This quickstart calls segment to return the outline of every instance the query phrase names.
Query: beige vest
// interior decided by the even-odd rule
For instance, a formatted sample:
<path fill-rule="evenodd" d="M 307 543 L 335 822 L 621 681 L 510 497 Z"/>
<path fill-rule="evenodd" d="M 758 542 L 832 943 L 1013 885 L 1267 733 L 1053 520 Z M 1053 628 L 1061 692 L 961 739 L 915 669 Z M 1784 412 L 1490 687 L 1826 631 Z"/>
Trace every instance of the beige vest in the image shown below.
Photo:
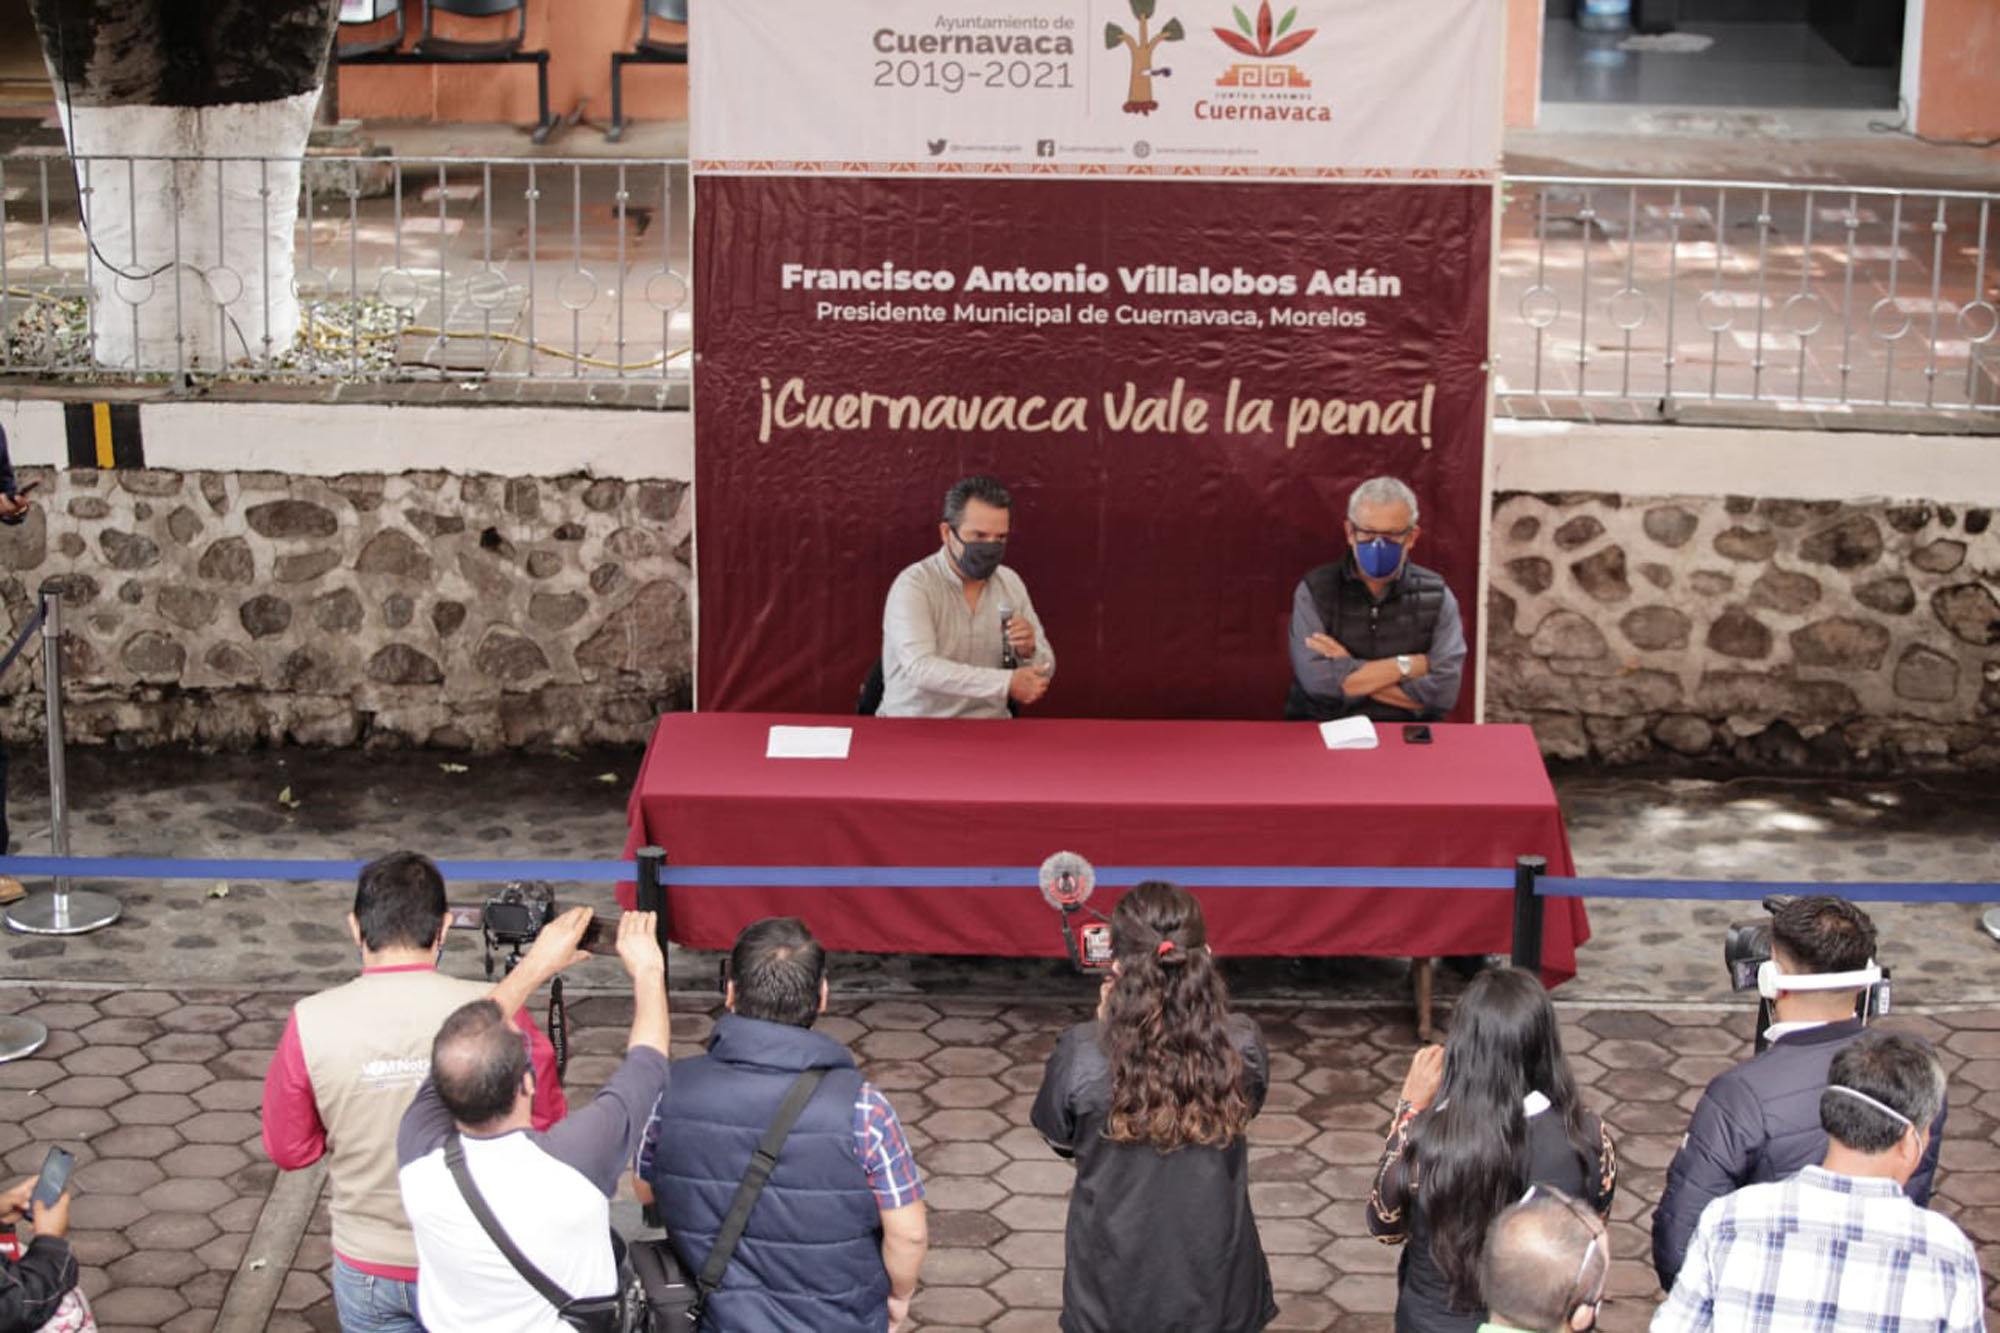
<path fill-rule="evenodd" d="M 303 1055 L 327 1138 L 331 1200 L 332 1247 L 342 1256 L 367 1263 L 416 1268 L 418 1255 L 398 1190 L 396 1136 L 403 1116 L 429 1071 L 431 1044 L 446 1017 L 462 1005 L 489 995 L 491 984 L 446 976 L 427 970 L 374 972 L 302 1000 L 295 1010 Z"/>

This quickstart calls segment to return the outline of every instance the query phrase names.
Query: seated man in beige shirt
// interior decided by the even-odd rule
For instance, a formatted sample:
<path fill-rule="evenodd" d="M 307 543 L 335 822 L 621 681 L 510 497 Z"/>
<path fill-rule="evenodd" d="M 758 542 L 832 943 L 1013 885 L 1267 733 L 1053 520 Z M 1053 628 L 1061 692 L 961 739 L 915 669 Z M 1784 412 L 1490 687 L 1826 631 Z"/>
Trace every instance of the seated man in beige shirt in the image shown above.
<path fill-rule="evenodd" d="M 1054 657 L 1020 576 L 1001 564 L 1010 528 L 1011 496 L 996 480 L 978 475 L 961 480 L 946 493 L 939 551 L 903 570 L 892 585 L 885 604 L 882 660 L 884 689 L 878 717 L 1006 718 L 1010 702 L 1028 706 L 1043 697 L 1054 670 Z"/>

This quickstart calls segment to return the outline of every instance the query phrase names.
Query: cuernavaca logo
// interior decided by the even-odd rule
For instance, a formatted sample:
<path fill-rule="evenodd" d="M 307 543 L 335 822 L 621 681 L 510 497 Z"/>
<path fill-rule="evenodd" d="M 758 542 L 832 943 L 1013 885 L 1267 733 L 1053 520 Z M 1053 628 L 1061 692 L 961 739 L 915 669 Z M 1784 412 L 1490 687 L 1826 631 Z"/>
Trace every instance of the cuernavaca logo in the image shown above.
<path fill-rule="evenodd" d="M 1167 77 L 1171 72 L 1166 67 L 1154 67 L 1153 56 L 1161 43 L 1184 41 L 1185 31 L 1178 18 L 1170 19 L 1156 32 L 1149 33 L 1149 24 L 1155 13 L 1155 0 L 1129 0 L 1131 12 L 1138 21 L 1136 37 L 1115 23 L 1106 23 L 1105 46 L 1115 51 L 1121 44 L 1127 48 L 1130 60 L 1130 77 L 1127 96 L 1122 108 L 1128 114 L 1148 115 L 1157 108 L 1151 83 L 1155 77 Z"/>
<path fill-rule="evenodd" d="M 1299 11 L 1295 5 L 1274 23 L 1270 0 L 1261 0 L 1254 26 L 1241 6 L 1231 6 L 1238 32 L 1217 26 L 1212 31 L 1226 47 L 1257 62 L 1272 62 L 1303 47 L 1318 31 L 1312 28 L 1291 32 Z M 1271 88 L 1308 88 L 1312 84 L 1303 71 L 1291 63 L 1254 63 L 1236 62 L 1216 81 L 1218 87 Z"/>

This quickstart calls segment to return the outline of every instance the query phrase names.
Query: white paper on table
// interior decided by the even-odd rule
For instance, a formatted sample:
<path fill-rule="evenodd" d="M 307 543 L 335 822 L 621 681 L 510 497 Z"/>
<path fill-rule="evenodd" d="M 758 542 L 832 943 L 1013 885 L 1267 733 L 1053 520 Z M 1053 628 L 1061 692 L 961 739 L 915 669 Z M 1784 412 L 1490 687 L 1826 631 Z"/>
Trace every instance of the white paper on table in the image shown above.
<path fill-rule="evenodd" d="M 766 758 L 823 759 L 844 759 L 848 757 L 852 734 L 851 727 L 773 725 L 769 728 Z"/>
<path fill-rule="evenodd" d="M 1320 735 L 1329 750 L 1351 749 L 1372 749 L 1378 746 L 1378 736 L 1372 720 L 1359 715 L 1323 722 L 1319 726 Z"/>

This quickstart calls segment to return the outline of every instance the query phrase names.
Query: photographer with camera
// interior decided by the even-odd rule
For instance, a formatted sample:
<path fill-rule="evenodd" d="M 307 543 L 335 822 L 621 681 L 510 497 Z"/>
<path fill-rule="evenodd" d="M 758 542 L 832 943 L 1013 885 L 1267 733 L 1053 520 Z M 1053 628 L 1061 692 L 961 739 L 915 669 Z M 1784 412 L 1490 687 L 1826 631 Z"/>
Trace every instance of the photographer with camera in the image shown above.
<path fill-rule="evenodd" d="M 1770 956 L 1758 970 L 1758 986 L 1777 1020 L 1763 1032 L 1769 1047 L 1713 1080 L 1701 1097 L 1681 1146 L 1672 1160 L 1654 1217 L 1652 1236 L 1654 1267 L 1663 1287 L 1672 1290 L 1702 1211 L 1711 1201 L 1751 1184 L 1783 1179 L 1822 1159 L 1828 1146 L 1818 1110 L 1832 1060 L 1863 1034 L 1862 1004 L 1881 974 L 1875 963 L 1876 929 L 1866 912 L 1838 896 L 1814 895 L 1776 904 L 1770 928 Z M 1941 1103 L 1921 1160 L 1907 1180 L 1908 1196 L 1920 1207 L 1928 1202 L 1945 1113 Z"/>
<path fill-rule="evenodd" d="M 265 1080 L 261 1131 L 266 1152 L 281 1170 L 302 1170 L 329 1153 L 333 1262 L 331 1285 L 343 1329 L 351 1333 L 419 1333 L 416 1300 L 417 1251 L 398 1191 L 395 1146 L 397 1129 L 429 1067 L 430 1045 L 447 1014 L 492 990 L 491 983 L 444 976 L 436 967 L 450 924 L 444 880 L 435 863 L 416 852 L 400 851 L 378 858 L 361 869 L 347 927 L 362 955 L 359 978 L 300 1000 L 293 1010 Z M 532 1123 L 541 1129 L 560 1121 L 567 1110 L 549 1040 L 523 1014 L 522 1024 L 536 1076 Z"/>
<path fill-rule="evenodd" d="M 420 1258 L 419 1311 L 431 1333 L 560 1333 L 574 1318 L 598 1327 L 621 1287 L 608 1206 L 653 1105 L 668 1085 L 669 1016 L 665 962 L 650 912 L 625 912 L 617 924 L 616 951 L 632 982 L 634 1007 L 625 1060 L 590 1104 L 545 1132 L 532 1128 L 531 1107 L 540 1078 L 531 1070 L 522 1034 L 512 1021 L 538 988 L 585 955 L 577 951 L 592 920 L 589 907 L 567 910 L 541 929 L 523 959 L 487 997 L 462 1006 L 444 1021 L 431 1048 L 430 1073 L 402 1121 L 397 1141 L 400 1187 Z"/>

